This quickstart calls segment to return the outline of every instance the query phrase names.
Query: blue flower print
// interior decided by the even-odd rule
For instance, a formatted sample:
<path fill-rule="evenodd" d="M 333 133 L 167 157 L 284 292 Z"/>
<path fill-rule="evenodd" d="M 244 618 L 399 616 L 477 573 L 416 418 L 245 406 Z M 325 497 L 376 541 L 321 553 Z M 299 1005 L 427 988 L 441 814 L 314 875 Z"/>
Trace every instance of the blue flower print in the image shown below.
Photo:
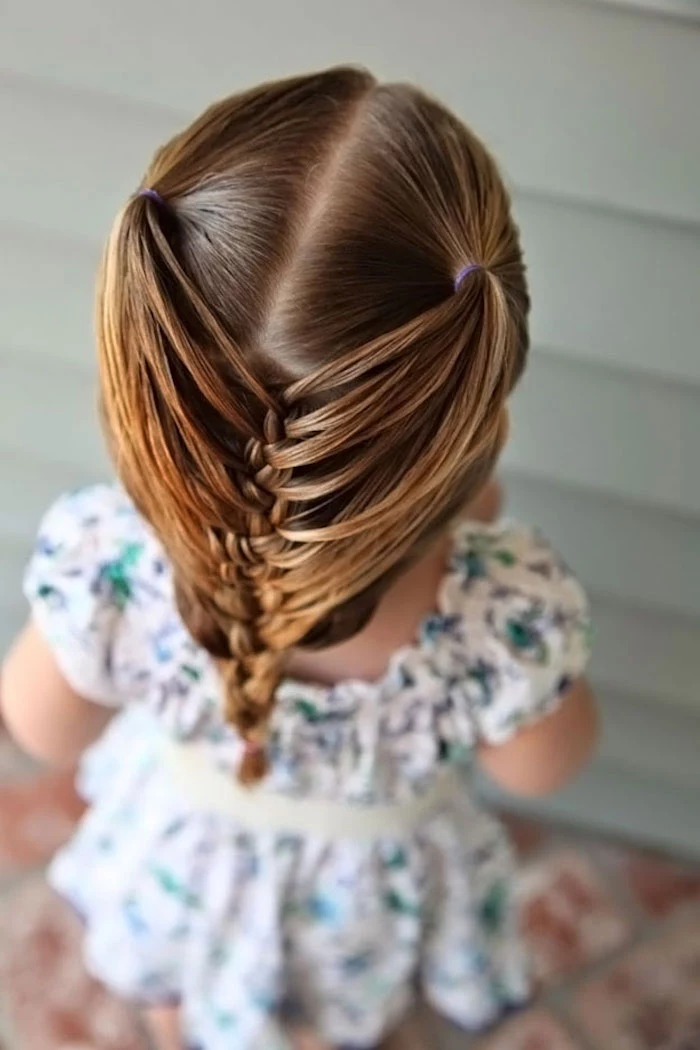
<path fill-rule="evenodd" d="M 475 704 L 480 708 L 485 708 L 492 704 L 495 698 L 498 676 L 496 668 L 490 663 L 483 659 L 479 658 L 468 669 L 466 675 L 469 688 L 469 694 Z"/>
<path fill-rule="evenodd" d="M 142 937 L 149 933 L 150 927 L 143 914 L 138 902 L 133 898 L 129 898 L 123 902 L 122 911 L 125 920 L 131 932 L 138 937 Z"/>
<path fill-rule="evenodd" d="M 431 615 L 424 621 L 421 631 L 421 636 L 422 640 L 428 643 L 433 643 L 445 636 L 451 637 L 455 637 L 459 635 L 463 626 L 463 617 L 453 614 L 440 614 L 436 613 Z"/>
<path fill-rule="evenodd" d="M 376 957 L 374 952 L 369 950 L 349 956 L 345 956 L 341 962 L 342 969 L 345 975 L 349 977 L 357 977 L 368 972 L 372 969 Z"/>
<path fill-rule="evenodd" d="M 329 895 L 318 893 L 308 898 L 306 902 L 305 910 L 309 917 L 325 925 L 336 925 L 340 920 L 342 913 L 339 906 L 339 902 Z"/>

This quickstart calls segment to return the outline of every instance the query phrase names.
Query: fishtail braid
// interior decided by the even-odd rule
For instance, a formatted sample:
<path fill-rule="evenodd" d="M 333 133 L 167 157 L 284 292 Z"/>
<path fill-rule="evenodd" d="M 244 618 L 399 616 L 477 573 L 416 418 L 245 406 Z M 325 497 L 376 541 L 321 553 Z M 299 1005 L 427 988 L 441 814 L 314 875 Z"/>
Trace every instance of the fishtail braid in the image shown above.
<path fill-rule="evenodd" d="M 280 627 L 286 626 L 282 613 L 284 596 L 278 585 L 284 569 L 280 564 L 280 556 L 288 552 L 292 545 L 279 531 L 286 523 L 288 501 L 280 491 L 291 478 L 291 471 L 274 468 L 266 459 L 266 446 L 279 442 L 283 432 L 278 413 L 268 408 L 264 419 L 263 439 L 249 439 L 245 449 L 246 473 L 240 472 L 237 477 L 239 491 L 247 506 L 247 527 L 241 532 L 211 530 L 210 537 L 212 553 L 218 561 L 222 587 L 216 597 L 223 612 L 231 611 L 230 596 L 223 589 L 233 588 L 238 614 L 231 619 L 227 636 L 230 655 L 223 672 L 226 720 L 238 729 L 246 744 L 239 775 L 244 784 L 261 779 L 267 768 L 265 752 L 267 726 L 273 706 L 275 693 L 283 672 L 286 640 Z"/>

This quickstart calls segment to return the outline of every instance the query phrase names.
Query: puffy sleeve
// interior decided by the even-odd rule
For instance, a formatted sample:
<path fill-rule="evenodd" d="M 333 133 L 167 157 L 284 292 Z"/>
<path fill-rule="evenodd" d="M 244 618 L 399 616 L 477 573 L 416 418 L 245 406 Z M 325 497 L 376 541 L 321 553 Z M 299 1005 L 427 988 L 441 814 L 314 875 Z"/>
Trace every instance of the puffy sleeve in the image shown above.
<path fill-rule="evenodd" d="M 585 671 L 590 651 L 590 620 L 586 596 L 581 585 L 547 541 L 535 531 L 515 525 L 465 528 L 456 547 L 447 600 L 460 625 L 459 668 L 454 677 L 457 700 L 478 739 L 496 745 L 504 742 L 520 729 L 551 712 L 577 677 Z"/>
<path fill-rule="evenodd" d="M 136 622 L 140 605 L 150 588 L 149 579 L 153 566 L 149 558 L 145 528 L 125 495 L 117 487 L 97 486 L 60 498 L 46 515 L 40 527 L 35 550 L 25 574 L 24 587 L 34 621 L 51 650 L 65 679 L 77 693 L 95 702 L 116 707 L 140 690 L 143 683 L 142 643 Z"/>

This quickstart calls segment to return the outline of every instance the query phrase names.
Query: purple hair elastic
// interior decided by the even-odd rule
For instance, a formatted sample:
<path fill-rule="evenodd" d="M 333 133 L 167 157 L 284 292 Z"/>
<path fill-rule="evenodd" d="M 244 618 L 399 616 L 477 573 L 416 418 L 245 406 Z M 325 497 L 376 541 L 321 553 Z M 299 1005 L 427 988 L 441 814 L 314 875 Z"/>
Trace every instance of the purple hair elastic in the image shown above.
<path fill-rule="evenodd" d="M 465 278 L 474 271 L 482 268 L 479 263 L 475 263 L 473 264 L 469 264 L 462 268 L 455 277 L 454 284 L 455 290 L 458 290 Z"/>
<path fill-rule="evenodd" d="M 139 191 L 137 195 L 140 196 L 147 197 L 154 201 L 160 205 L 165 205 L 166 203 L 159 193 L 153 189 L 149 188 L 144 188 Z"/>

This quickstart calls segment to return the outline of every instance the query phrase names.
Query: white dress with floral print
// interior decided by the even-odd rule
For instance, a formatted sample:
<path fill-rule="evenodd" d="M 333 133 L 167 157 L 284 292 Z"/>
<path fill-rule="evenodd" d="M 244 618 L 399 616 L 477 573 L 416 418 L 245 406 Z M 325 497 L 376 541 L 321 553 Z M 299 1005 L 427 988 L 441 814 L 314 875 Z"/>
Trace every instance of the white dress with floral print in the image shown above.
<path fill-rule="evenodd" d="M 35 618 L 70 685 L 87 699 L 122 709 L 84 761 L 80 779 L 90 807 L 74 838 L 52 864 L 51 879 L 86 921 L 86 955 L 91 971 L 119 993 L 147 1004 L 180 1003 L 188 1047 L 200 1050 L 263 1050 L 271 1022 L 282 1010 L 301 1015 L 333 1046 L 372 1047 L 403 1013 L 418 986 L 436 1009 L 467 1029 L 480 1029 L 527 996 L 527 970 L 513 921 L 510 852 L 501 828 L 475 802 L 468 775 L 470 758 L 479 739 L 497 744 L 551 710 L 587 661 L 588 622 L 584 592 L 552 549 L 538 534 L 516 525 L 459 527 L 435 614 L 426 619 L 414 644 L 396 653 L 385 676 L 376 683 L 349 680 L 327 688 L 286 681 L 280 688 L 273 725 L 270 788 L 283 793 L 362 804 L 406 802 L 427 791 L 447 764 L 464 770 L 464 791 L 407 839 L 345 840 L 251 831 L 231 816 L 198 810 L 179 789 L 161 756 L 163 735 L 208 745 L 212 763 L 233 777 L 242 744 L 221 718 L 218 675 L 212 658 L 191 639 L 175 611 L 169 566 L 156 539 L 118 487 L 99 486 L 62 498 L 45 518 L 25 584 Z"/>

